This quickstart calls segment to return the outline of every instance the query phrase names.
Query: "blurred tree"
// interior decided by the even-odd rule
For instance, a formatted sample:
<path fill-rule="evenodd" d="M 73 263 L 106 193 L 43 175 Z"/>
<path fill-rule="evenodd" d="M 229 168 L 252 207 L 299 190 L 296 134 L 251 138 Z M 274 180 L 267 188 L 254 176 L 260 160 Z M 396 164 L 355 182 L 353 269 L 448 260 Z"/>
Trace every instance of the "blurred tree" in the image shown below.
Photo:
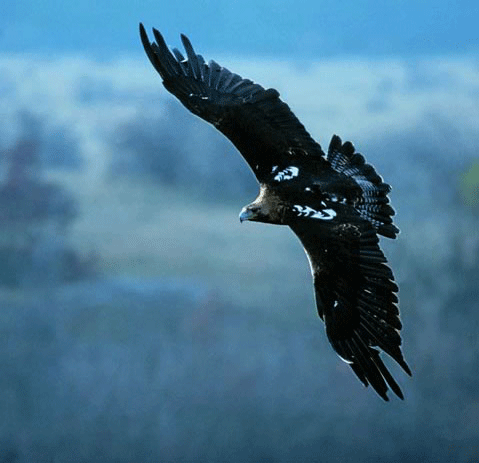
<path fill-rule="evenodd" d="M 471 207 L 477 212 L 479 212 L 479 160 L 474 160 L 470 165 L 460 176 L 459 181 L 459 191 L 462 199 L 465 205 Z"/>
<path fill-rule="evenodd" d="M 67 243 L 66 237 L 67 229 L 78 214 L 77 205 L 73 195 L 61 185 L 47 182 L 42 179 L 42 164 L 39 159 L 40 143 L 36 137 L 26 137 L 17 141 L 13 148 L 6 150 L 2 156 L 6 163 L 6 178 L 0 186 L 0 284 L 14 287 L 30 284 L 56 283 L 82 277 L 94 262 L 90 257 L 84 262 Z"/>

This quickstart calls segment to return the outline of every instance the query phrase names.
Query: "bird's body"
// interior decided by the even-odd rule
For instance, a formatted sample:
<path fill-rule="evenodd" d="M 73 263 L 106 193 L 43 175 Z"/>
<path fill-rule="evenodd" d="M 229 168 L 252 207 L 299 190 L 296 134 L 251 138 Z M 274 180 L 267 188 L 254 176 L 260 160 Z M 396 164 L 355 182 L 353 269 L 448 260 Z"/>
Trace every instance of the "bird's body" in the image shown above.
<path fill-rule="evenodd" d="M 156 41 L 151 44 L 141 23 L 140 32 L 143 45 L 152 64 L 162 77 L 165 88 L 178 98 L 188 110 L 212 124 L 232 141 L 251 168 L 260 185 L 260 192 L 255 201 L 242 209 L 239 219 L 289 226 L 302 242 L 309 260 L 313 277 L 318 313 L 325 323 L 328 338 L 339 356 L 349 364 L 364 385 L 371 384 L 381 397 L 387 401 L 388 386 L 402 399 L 402 392 L 379 356 L 378 348 L 390 355 L 407 373 L 411 374 L 400 350 L 401 345 L 397 290 L 393 275 L 379 246 L 378 234 L 394 239 L 399 231 L 392 221 L 394 213 L 387 196 L 390 188 L 349 142 L 343 143 L 337 135 L 333 136 L 327 155 L 280 98 L 277 90 L 264 88 L 227 70 L 213 61 L 206 64 L 203 58 L 195 53 L 188 39 L 182 35 L 186 58 L 177 49 L 169 50 L 159 32 L 153 29 Z"/>

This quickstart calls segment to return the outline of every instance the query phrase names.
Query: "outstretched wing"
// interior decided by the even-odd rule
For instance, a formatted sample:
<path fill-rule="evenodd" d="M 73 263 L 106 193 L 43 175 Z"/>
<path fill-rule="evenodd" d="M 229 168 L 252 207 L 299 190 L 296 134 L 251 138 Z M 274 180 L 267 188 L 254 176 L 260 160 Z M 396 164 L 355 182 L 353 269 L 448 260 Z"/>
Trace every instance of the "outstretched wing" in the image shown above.
<path fill-rule="evenodd" d="M 181 39 L 186 52 L 186 59 L 178 49 L 169 50 L 161 34 L 155 28 L 153 31 L 156 42 L 150 43 L 144 28 L 140 23 L 140 35 L 145 50 L 151 62 L 162 78 L 165 88 L 179 99 L 185 107 L 198 116 L 211 123 L 232 141 L 252 169 L 259 181 L 263 181 L 270 172 L 273 166 L 281 162 L 282 156 L 299 155 L 313 156 L 323 158 L 324 154 L 319 144 L 314 141 L 287 105 L 279 97 L 279 93 L 273 89 L 265 89 L 261 86 L 239 76 L 222 67 L 212 60 L 207 65 L 202 56 L 195 53 L 188 38 L 181 34 Z"/>
<path fill-rule="evenodd" d="M 336 204 L 335 209 L 336 214 L 332 220 L 321 220 L 309 218 L 298 219 L 291 227 L 303 243 L 312 269 L 318 314 L 325 322 L 328 339 L 339 356 L 348 363 L 364 385 L 370 384 L 384 400 L 388 400 L 387 393 L 388 385 L 401 400 L 403 396 L 400 388 L 380 358 L 378 348 L 387 353 L 411 376 L 410 370 L 404 359 L 400 348 L 401 342 L 399 331 L 401 327 L 397 305 L 397 287 L 391 270 L 386 264 L 386 259 L 379 247 L 378 237 L 372 225 L 349 206 Z"/>

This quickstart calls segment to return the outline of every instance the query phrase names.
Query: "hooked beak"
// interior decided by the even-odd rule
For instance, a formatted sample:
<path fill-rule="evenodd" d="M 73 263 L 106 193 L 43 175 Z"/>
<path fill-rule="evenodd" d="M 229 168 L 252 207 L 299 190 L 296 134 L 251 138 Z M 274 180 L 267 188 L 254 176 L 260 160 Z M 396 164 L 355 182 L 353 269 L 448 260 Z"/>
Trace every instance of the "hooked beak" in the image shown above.
<path fill-rule="evenodd" d="M 241 211 L 239 217 L 241 223 L 244 221 L 250 220 L 254 215 L 253 211 L 251 209 L 247 209 L 247 207 L 244 207 Z"/>

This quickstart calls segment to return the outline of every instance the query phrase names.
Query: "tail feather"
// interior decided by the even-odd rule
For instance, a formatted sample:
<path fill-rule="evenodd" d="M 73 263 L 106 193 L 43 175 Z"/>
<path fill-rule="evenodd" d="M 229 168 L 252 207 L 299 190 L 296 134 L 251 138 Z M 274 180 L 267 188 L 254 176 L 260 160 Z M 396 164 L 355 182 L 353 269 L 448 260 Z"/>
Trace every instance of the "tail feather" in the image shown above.
<path fill-rule="evenodd" d="M 327 158 L 334 170 L 348 176 L 353 178 L 362 190 L 362 197 L 356 205 L 358 211 L 362 217 L 370 222 L 378 233 L 389 238 L 395 238 L 400 231 L 393 223 L 394 210 L 389 204 L 389 199 L 387 195 L 391 190 L 390 185 L 386 184 L 371 165 L 367 164 L 363 156 L 355 151 L 354 146 L 349 142 L 342 143 L 341 138 L 334 134 L 330 143 Z"/>

